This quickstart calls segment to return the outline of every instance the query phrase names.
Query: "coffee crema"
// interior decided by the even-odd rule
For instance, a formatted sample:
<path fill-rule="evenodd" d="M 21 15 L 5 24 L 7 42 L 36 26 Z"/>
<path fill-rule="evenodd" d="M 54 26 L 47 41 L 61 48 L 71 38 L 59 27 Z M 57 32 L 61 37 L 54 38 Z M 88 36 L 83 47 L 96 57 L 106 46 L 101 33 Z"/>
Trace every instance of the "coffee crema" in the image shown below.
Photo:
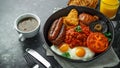
<path fill-rule="evenodd" d="M 22 31 L 27 32 L 34 30 L 38 25 L 38 21 L 34 18 L 30 17 L 23 19 L 18 23 L 18 29 Z"/>

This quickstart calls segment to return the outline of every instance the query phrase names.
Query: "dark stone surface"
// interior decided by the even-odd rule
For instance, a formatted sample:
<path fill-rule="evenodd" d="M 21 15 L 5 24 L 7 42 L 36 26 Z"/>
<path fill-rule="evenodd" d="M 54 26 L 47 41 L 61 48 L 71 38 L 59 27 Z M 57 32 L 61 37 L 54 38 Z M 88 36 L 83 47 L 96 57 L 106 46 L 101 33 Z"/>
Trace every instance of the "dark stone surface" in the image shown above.
<path fill-rule="evenodd" d="M 29 68 L 23 56 L 25 52 L 25 48 L 27 48 L 28 47 L 36 50 L 41 54 L 49 61 L 51 62 L 54 68 L 59 68 L 59 67 L 53 57 L 46 57 L 45 52 L 45 51 L 42 46 L 43 42 L 42 40 L 43 38 L 42 33 L 42 29 L 44 24 L 48 17 L 52 14 L 56 7 L 57 8 L 61 8 L 66 7 L 67 1 L 69 0 L 0 0 L 0 68 Z M 35 37 L 28 39 L 27 39 L 23 42 L 19 42 L 18 39 L 18 34 L 14 28 L 14 20 L 20 15 L 24 13 L 33 13 L 39 16 L 41 20 L 41 26 L 40 31 Z M 119 57 L 120 57 L 120 52 L 119 54 L 120 49 L 119 45 L 116 44 L 117 43 L 117 41 L 114 46 L 114 49 Z M 118 16 L 117 14 L 117 18 L 114 19 L 116 20 L 120 20 L 120 12 Z M 112 68 L 120 68 L 120 64 L 118 65 Z"/>

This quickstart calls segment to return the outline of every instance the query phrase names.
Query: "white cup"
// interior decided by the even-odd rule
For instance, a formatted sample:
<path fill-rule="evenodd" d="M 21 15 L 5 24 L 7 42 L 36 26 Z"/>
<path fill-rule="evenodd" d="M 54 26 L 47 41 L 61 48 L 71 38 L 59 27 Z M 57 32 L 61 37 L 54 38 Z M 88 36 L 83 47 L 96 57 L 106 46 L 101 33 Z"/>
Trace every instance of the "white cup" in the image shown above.
<path fill-rule="evenodd" d="M 30 38 L 33 37 L 39 32 L 40 28 L 40 19 L 37 15 L 30 13 L 26 13 L 24 14 L 23 14 L 17 17 L 14 24 L 14 27 L 19 34 L 19 39 L 20 41 L 24 41 L 26 38 Z M 38 24 L 35 28 L 35 29 L 32 30 L 27 32 L 26 31 L 22 31 L 18 29 L 18 25 L 20 21 L 26 18 L 30 18 L 28 17 L 32 18 L 37 19 L 35 20 L 39 23 Z"/>

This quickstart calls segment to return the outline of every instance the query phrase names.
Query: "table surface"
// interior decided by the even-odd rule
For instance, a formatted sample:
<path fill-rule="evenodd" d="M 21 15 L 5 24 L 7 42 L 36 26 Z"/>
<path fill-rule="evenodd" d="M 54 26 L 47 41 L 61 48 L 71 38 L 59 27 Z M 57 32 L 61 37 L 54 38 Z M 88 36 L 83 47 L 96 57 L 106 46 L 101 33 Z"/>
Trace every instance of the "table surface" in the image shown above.
<path fill-rule="evenodd" d="M 57 8 L 62 8 L 67 6 L 67 4 L 68 0 L 0 0 L 0 68 L 28 68 L 27 64 L 23 56 L 25 52 L 25 48 L 27 48 L 27 47 L 41 51 L 40 54 L 43 54 L 41 55 L 45 56 L 45 51 L 42 46 L 43 42 L 42 40 L 43 38 L 42 33 L 42 29 L 44 24 L 47 19 L 53 12 Z M 14 28 L 14 22 L 17 17 L 22 14 L 24 13 L 33 13 L 39 16 L 41 20 L 41 24 L 42 23 L 40 28 L 40 32 L 34 37 L 29 39 L 27 39 L 23 42 L 20 42 L 18 39 L 18 34 Z M 120 52 L 119 54 L 120 48 L 120 47 L 114 47 L 115 52 L 116 52 L 120 59 Z M 116 15 L 118 16 L 114 19 L 115 21 L 120 20 L 120 12 Z M 50 62 L 54 62 L 55 61 L 53 57 L 47 57 Z M 120 64 L 119 64 L 116 66 L 112 68 L 119 68 L 120 66 Z"/>

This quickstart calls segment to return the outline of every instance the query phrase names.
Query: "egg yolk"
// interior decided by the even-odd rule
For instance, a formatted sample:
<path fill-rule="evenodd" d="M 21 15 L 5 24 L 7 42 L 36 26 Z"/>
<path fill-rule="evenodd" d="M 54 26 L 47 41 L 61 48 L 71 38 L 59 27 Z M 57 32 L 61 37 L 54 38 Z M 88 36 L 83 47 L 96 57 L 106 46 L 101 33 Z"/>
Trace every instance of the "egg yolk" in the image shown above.
<path fill-rule="evenodd" d="M 67 52 L 69 48 L 69 45 L 67 44 L 62 44 L 59 48 L 60 51 L 63 52 Z"/>
<path fill-rule="evenodd" d="M 83 57 L 85 54 L 85 52 L 84 48 L 80 47 L 76 49 L 76 55 L 79 57 Z"/>

